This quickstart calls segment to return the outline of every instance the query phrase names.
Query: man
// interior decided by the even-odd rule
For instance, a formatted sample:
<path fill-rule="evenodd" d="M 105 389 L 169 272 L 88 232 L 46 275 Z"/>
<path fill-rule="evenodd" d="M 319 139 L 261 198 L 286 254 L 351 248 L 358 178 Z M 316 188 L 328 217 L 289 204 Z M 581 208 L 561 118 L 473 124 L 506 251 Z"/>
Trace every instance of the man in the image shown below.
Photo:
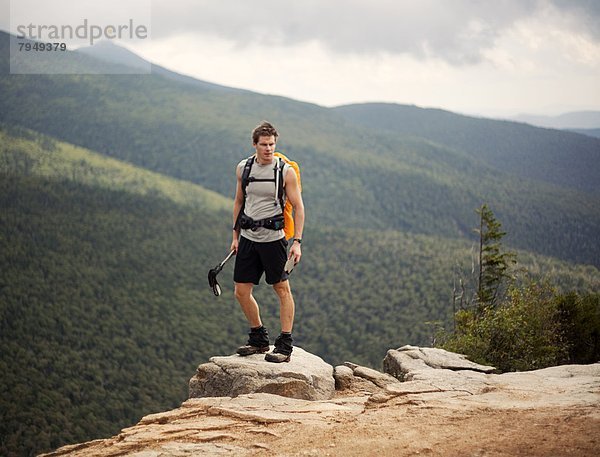
<path fill-rule="evenodd" d="M 255 153 L 247 185 L 243 186 L 242 179 L 247 159 L 242 160 L 236 168 L 237 184 L 233 212 L 233 236 L 231 249 L 236 251 L 236 260 L 234 270 L 235 296 L 241 306 L 250 326 L 249 338 L 247 344 L 237 349 L 237 353 L 242 356 L 267 352 L 269 348 L 268 332 L 261 322 L 259 307 L 252 293 L 254 285 L 258 285 L 262 274 L 265 273 L 267 283 L 272 286 L 280 301 L 280 312 L 281 332 L 274 342 L 274 350 L 264 356 L 267 361 L 278 363 L 290 361 L 293 345 L 292 334 L 295 306 L 285 266 L 287 259 L 293 259 L 294 265 L 300 261 L 302 236 L 304 221 L 304 208 L 297 176 L 291 167 L 285 163 L 282 171 L 283 183 L 279 183 L 277 168 L 280 164 L 279 159 L 274 156 L 278 133 L 270 123 L 264 121 L 252 131 L 252 141 Z M 293 205 L 295 231 L 292 244 L 287 255 L 288 242 L 285 237 L 280 216 L 283 212 L 281 202 L 277 197 L 276 186 L 283 184 L 285 198 Z"/>

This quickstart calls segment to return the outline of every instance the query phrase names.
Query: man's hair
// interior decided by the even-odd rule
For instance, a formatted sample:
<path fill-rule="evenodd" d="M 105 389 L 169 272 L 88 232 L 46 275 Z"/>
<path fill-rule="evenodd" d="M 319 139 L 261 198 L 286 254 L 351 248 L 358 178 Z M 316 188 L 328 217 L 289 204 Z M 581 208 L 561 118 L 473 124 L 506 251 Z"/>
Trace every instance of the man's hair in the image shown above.
<path fill-rule="evenodd" d="M 257 144 L 261 136 L 274 136 L 276 141 L 278 136 L 278 132 L 273 125 L 266 121 L 262 121 L 252 132 L 252 138 L 253 144 Z"/>

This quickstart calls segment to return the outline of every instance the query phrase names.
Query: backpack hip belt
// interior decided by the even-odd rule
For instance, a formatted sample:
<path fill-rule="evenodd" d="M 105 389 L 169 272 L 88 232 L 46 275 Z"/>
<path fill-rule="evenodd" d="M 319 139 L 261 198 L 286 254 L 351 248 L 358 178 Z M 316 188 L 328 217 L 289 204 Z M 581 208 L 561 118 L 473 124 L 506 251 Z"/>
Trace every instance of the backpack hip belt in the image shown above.
<path fill-rule="evenodd" d="M 255 220 L 251 218 L 244 213 L 242 213 L 239 220 L 241 229 L 243 229 L 255 231 L 261 227 L 272 230 L 280 230 L 284 228 L 284 218 L 283 214 L 259 220 Z"/>

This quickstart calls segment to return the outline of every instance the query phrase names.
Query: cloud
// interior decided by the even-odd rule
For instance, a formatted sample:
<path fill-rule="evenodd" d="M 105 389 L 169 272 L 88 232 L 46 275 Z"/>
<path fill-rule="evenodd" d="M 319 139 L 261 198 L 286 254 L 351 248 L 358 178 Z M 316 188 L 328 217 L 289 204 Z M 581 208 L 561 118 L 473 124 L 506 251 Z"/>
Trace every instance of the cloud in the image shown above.
<path fill-rule="evenodd" d="M 172 0 L 169 6 L 153 3 L 152 41 L 138 50 L 147 58 L 201 79 L 260 92 L 287 96 L 328 106 L 346 103 L 377 100 L 441 107 L 461 112 L 507 115 L 525 111 L 553 114 L 572 109 L 597 109 L 599 98 L 597 76 L 600 69 L 600 39 L 597 35 L 600 3 L 581 0 L 497 0 L 492 3 L 479 0 L 361 0 L 273 0 L 235 1 Z"/>
<path fill-rule="evenodd" d="M 419 59 L 438 58 L 452 64 L 471 64 L 480 62 L 499 37 L 519 21 L 549 8 L 564 11 L 571 20 L 571 27 L 599 38 L 598 18 L 600 14 L 600 2 L 592 0 L 499 0 L 493 3 L 474 0 L 421 0 L 417 2 L 412 0 L 291 0 L 283 2 L 279 0 L 236 1 L 180 0 L 165 4 L 157 2 L 153 4 L 153 38 L 158 40 L 178 33 L 193 32 L 226 40 L 237 46 L 262 45 L 267 53 L 270 45 L 290 47 L 316 42 L 334 53 L 367 55 L 372 54 L 407 54 Z"/>
<path fill-rule="evenodd" d="M 600 1 L 592 0 L 387 0 L 151 0 L 152 10 L 151 39 L 129 44 L 131 49 L 153 62 L 200 79 L 261 92 L 282 95 L 326 105 L 378 100 L 441 107 L 462 112 L 496 114 L 528 111 L 549 114 L 578 109 L 598 109 L 600 98 L 597 81 L 600 68 Z M 57 0 L 48 3 L 39 0 L 35 10 L 47 21 L 59 14 L 58 20 L 76 19 L 64 5 L 77 0 Z M 97 9 L 85 11 L 96 19 L 114 20 L 123 3 L 112 0 L 78 0 Z M 7 29 L 7 14 L 0 17 L 0 28 Z M 0 9 L 7 12 L 9 0 L 0 0 Z"/>
<path fill-rule="evenodd" d="M 596 0 L 499 0 L 492 2 L 476 0 L 259 0 L 152 0 L 152 40 L 161 40 L 179 35 L 195 34 L 200 40 L 204 37 L 217 38 L 243 48 L 252 45 L 264 46 L 266 53 L 270 45 L 291 48 L 315 42 L 333 54 L 356 55 L 408 55 L 419 60 L 438 59 L 456 65 L 475 64 L 484 60 L 489 50 L 493 49 L 499 38 L 522 20 L 554 10 L 562 15 L 563 26 L 577 35 L 584 35 L 596 42 L 600 41 L 600 2 Z M 123 3 L 110 0 L 102 2 L 87 0 L 85 8 L 95 7 L 95 16 L 110 15 L 123 9 Z M 57 0 L 49 3 L 40 1 L 35 9 L 42 17 L 52 17 L 58 13 L 64 17 L 69 8 L 63 7 L 57 8 L 57 2 L 68 4 L 75 0 Z M 9 0 L 0 0 L 3 10 L 7 11 Z M 7 18 L 4 14 L 0 26 L 7 30 Z M 14 5 L 21 0 L 11 0 Z M 142 3 L 149 0 L 135 0 Z"/>
<path fill-rule="evenodd" d="M 559 10 L 564 11 L 572 15 L 574 20 L 573 22 L 583 31 L 590 36 L 594 37 L 596 40 L 600 40 L 600 3 L 596 0 L 550 0 L 550 3 Z"/>

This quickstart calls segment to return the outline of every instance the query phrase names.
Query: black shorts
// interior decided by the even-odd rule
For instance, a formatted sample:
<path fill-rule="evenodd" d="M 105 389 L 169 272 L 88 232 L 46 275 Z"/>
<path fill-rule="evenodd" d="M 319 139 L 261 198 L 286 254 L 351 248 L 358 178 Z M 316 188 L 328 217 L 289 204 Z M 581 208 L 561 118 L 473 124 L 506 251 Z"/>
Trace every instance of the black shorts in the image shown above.
<path fill-rule="evenodd" d="M 266 282 L 271 285 L 288 279 L 288 275 L 284 270 L 285 264 L 287 260 L 287 249 L 288 243 L 285 238 L 271 242 L 261 243 L 252 241 L 242 236 L 239 241 L 234 270 L 234 282 L 241 283 L 253 283 L 258 285 L 263 272 L 265 272 Z"/>

